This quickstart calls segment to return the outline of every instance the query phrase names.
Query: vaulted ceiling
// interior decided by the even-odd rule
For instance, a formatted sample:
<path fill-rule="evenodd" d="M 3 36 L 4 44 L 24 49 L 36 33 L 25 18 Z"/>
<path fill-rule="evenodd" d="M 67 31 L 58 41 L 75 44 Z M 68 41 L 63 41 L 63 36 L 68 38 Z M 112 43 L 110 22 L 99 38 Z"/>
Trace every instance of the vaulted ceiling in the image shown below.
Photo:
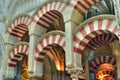
<path fill-rule="evenodd" d="M 114 8 L 113 1 L 111 0 L 101 0 L 101 1 L 92 6 L 91 7 L 87 12 L 85 15 L 85 19 L 87 19 L 91 17 L 103 14 L 110 14 L 114 15 Z"/>

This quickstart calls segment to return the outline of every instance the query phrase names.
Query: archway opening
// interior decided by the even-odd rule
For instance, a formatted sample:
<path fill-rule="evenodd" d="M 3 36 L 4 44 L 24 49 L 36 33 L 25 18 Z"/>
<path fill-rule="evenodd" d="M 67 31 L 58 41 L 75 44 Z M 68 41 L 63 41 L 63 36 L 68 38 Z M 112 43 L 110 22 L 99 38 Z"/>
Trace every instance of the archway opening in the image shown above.
<path fill-rule="evenodd" d="M 22 56 L 16 56 L 19 57 L 18 61 L 17 62 L 16 71 L 15 76 L 16 74 L 15 79 L 19 79 L 24 80 L 29 79 L 28 66 L 28 55 L 26 55 L 23 53 L 17 53 L 21 55 Z M 23 37 L 21 39 L 22 42 L 29 42 L 29 38 L 28 31 L 26 31 L 23 35 Z M 24 50 L 23 48 L 22 50 Z"/>
<path fill-rule="evenodd" d="M 23 55 L 17 59 L 19 60 L 17 62 L 15 72 L 16 70 L 15 75 L 16 75 L 15 78 L 17 80 L 17 79 L 20 80 L 25 80 L 29 79 L 28 70 L 28 56 L 21 53 L 18 53 Z"/>
<path fill-rule="evenodd" d="M 115 54 L 111 46 L 111 44 L 112 44 L 116 41 L 118 41 L 118 37 L 114 34 L 110 33 L 104 33 L 99 35 L 98 35 L 90 40 L 86 46 L 84 51 L 84 54 L 82 54 L 83 58 L 85 57 L 85 58 L 87 57 L 88 59 L 84 59 L 83 64 L 83 66 L 85 73 L 89 74 L 91 76 L 88 76 L 86 75 L 87 78 L 98 80 L 106 80 L 108 79 L 115 80 L 117 76 L 116 77 L 117 72 L 116 61 L 114 54 Z M 108 68 L 111 64 L 112 65 L 116 66 L 112 69 L 114 70 L 108 70 L 110 69 L 105 70 L 101 70 L 101 66 L 105 65 L 105 63 Z M 88 66 L 85 65 L 85 62 L 88 62 Z M 85 52 L 85 50 L 86 50 L 88 51 Z M 85 69 L 88 68 L 90 69 Z M 107 65 L 108 63 L 109 65 Z M 87 60 L 89 61 L 86 61 Z M 99 77 L 101 78 L 98 78 Z"/>
<path fill-rule="evenodd" d="M 41 78 L 44 80 L 69 80 L 69 75 L 67 75 L 67 72 L 65 70 L 65 52 L 61 46 L 55 44 L 49 45 L 47 45 L 52 47 L 50 48 L 49 49 L 46 53 L 45 58 L 44 56 L 43 67 L 43 76 Z"/>
<path fill-rule="evenodd" d="M 113 65 L 108 63 L 104 63 L 100 65 L 98 70 L 96 74 L 96 79 L 99 80 L 115 80 L 115 77 L 114 79 L 113 74 L 115 69 Z"/>
<path fill-rule="evenodd" d="M 42 32 L 42 34 L 48 32 L 56 30 L 63 31 L 64 33 L 65 29 L 65 25 L 64 20 L 62 13 L 56 10 L 51 10 L 43 12 L 45 13 L 41 13 L 42 11 L 41 9 L 40 12 L 38 12 L 34 18 L 35 20 L 34 19 L 35 25 L 36 23 L 35 30 L 39 31 L 37 32 Z"/>
<path fill-rule="evenodd" d="M 48 26 L 47 32 L 49 32 L 55 30 L 65 31 L 65 24 L 63 19 L 63 15 L 59 12 L 55 10 L 52 10 L 48 12 L 45 14 L 52 13 L 57 17 L 55 18 L 54 19 L 50 24 L 49 22 L 49 28 Z M 44 14 L 43 16 L 45 16 Z"/>

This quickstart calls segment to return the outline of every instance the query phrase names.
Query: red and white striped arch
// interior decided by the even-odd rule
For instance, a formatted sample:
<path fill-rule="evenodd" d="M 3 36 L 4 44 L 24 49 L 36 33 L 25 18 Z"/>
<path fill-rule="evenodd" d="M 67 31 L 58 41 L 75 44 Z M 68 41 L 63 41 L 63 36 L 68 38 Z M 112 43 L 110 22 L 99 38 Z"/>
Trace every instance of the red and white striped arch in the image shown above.
<path fill-rule="evenodd" d="M 54 32 L 56 33 L 53 32 L 51 33 L 46 33 L 49 35 L 44 36 L 44 38 L 40 40 L 38 44 L 37 45 L 36 49 L 35 50 L 35 60 L 39 62 L 43 62 L 44 58 L 44 57 L 49 49 L 53 46 L 52 45 L 56 44 L 59 45 L 64 49 L 65 47 L 65 40 L 64 33 L 58 33 Z"/>
<path fill-rule="evenodd" d="M 19 39 L 20 41 L 26 31 L 28 30 L 28 28 L 32 22 L 33 21 L 30 17 L 26 16 L 21 16 L 19 17 L 14 21 L 13 22 L 9 27 L 7 31 L 8 34 L 13 36 Z"/>
<path fill-rule="evenodd" d="M 111 34 L 102 34 L 92 39 L 87 45 L 88 48 L 94 51 L 101 45 L 105 43 L 111 43 L 115 41 L 115 40 L 119 40 L 117 37 Z"/>
<path fill-rule="evenodd" d="M 74 46 L 73 44 L 74 48 L 74 53 L 82 54 L 83 52 L 83 51 L 88 43 L 88 42 L 92 40 L 92 38 L 93 38 L 101 34 L 108 33 L 117 34 L 118 27 L 117 26 L 116 22 L 112 19 L 104 19 L 100 18 L 102 19 L 97 19 L 91 22 L 90 22 L 83 27 L 82 25 L 77 28 L 78 29 L 75 34 L 73 38 L 74 40 Z"/>
<path fill-rule="evenodd" d="M 73 0 L 75 1 L 71 3 L 75 5 L 74 6 L 73 8 L 77 11 L 83 16 L 84 16 L 84 15 L 90 7 L 100 1 L 102 0 Z"/>
<path fill-rule="evenodd" d="M 39 42 L 36 47 L 35 52 L 35 60 L 34 64 L 35 68 L 34 67 L 35 71 L 34 69 L 35 73 L 34 71 L 34 76 L 38 76 L 43 73 L 40 72 L 42 71 L 43 61 L 45 56 L 47 52 L 52 46 L 57 45 L 61 46 L 65 51 L 65 40 L 64 33 L 59 31 L 60 32 L 54 31 L 48 33 L 42 37 L 41 38 Z M 51 54 L 52 55 L 48 54 L 51 58 L 51 55 L 53 58 L 53 55 Z"/>
<path fill-rule="evenodd" d="M 116 62 L 116 61 L 115 57 L 107 55 L 105 56 L 101 56 L 96 58 L 92 61 L 90 63 L 90 70 L 91 72 L 96 73 L 98 69 L 99 66 L 104 63 L 108 63 L 112 64 L 115 68 L 116 69 L 117 69 Z"/>
<path fill-rule="evenodd" d="M 54 20 L 59 19 L 62 15 L 63 11 L 67 8 L 67 5 L 65 3 L 59 2 L 52 2 L 48 4 L 38 11 L 35 16 L 34 19 L 35 24 L 39 25 L 39 26 L 44 28 L 47 29 L 48 29 L 50 24 L 54 22 Z"/>
<path fill-rule="evenodd" d="M 104 70 L 102 71 L 98 71 L 100 72 L 96 74 L 96 78 L 99 79 L 103 78 L 102 77 L 102 76 L 109 75 L 110 75 L 116 80 L 115 77 L 116 79 L 116 75 L 114 71 Z"/>
<path fill-rule="evenodd" d="M 9 55 L 8 66 L 10 67 L 14 67 L 15 69 L 17 62 L 17 61 L 22 59 L 23 55 L 28 55 L 28 53 L 29 45 L 26 43 L 22 43 L 24 42 L 20 43 L 13 48 Z"/>

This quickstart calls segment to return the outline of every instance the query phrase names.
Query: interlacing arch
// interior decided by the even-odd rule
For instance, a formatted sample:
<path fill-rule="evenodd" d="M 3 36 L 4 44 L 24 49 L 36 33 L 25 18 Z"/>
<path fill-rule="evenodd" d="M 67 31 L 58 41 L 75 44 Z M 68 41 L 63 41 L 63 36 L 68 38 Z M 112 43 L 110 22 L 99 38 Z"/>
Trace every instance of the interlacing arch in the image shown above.
<path fill-rule="evenodd" d="M 89 49 L 92 49 L 90 50 L 94 51 L 100 46 L 103 44 L 107 43 L 111 43 L 115 41 L 116 39 L 118 41 L 119 40 L 117 36 L 114 35 L 109 33 L 104 33 L 106 34 L 101 34 L 97 36 L 90 41 L 89 42 L 86 47 Z M 98 57 L 92 61 L 91 60 L 90 66 L 90 70 L 92 73 L 96 73 L 96 72 L 98 68 L 99 65 L 100 67 L 100 65 L 105 63 L 109 63 L 113 65 L 113 64 L 116 65 L 116 61 L 114 56 L 111 57 L 111 55 L 109 56 L 110 55 L 106 55 L 104 56 L 100 56 L 98 59 Z M 85 70 L 86 66 L 85 65 L 85 61 L 83 59 L 82 63 L 83 62 L 82 66 L 83 64 L 83 70 Z M 112 72 L 110 73 L 114 75 L 114 76 L 115 78 L 115 74 L 113 74 Z"/>
<path fill-rule="evenodd" d="M 98 66 L 102 65 L 100 64 L 108 63 L 113 65 L 115 69 L 117 69 L 116 60 L 116 58 L 114 56 L 110 55 L 102 55 L 97 57 L 96 57 L 91 61 L 90 62 L 90 70 L 92 73 L 96 73 L 98 70 Z M 114 74 L 114 76 L 115 76 L 115 75 Z"/>
<path fill-rule="evenodd" d="M 29 47 L 28 43 L 24 42 L 21 42 L 17 44 L 16 45 L 11 51 L 10 50 L 8 62 L 8 66 L 11 67 L 15 68 L 18 60 L 22 60 L 22 59 L 24 55 L 28 55 L 28 51 Z"/>
<path fill-rule="evenodd" d="M 8 34 L 13 36 L 19 39 L 20 41 L 26 31 L 28 31 L 28 27 L 29 27 L 33 20 L 32 18 L 31 18 L 27 15 L 21 15 L 16 18 L 14 20 L 8 27 L 7 32 Z"/>
<path fill-rule="evenodd" d="M 117 34 L 117 30 L 118 30 L 117 24 L 114 19 L 115 19 L 114 16 L 108 15 L 110 16 L 106 15 L 105 16 L 101 15 L 103 16 L 99 16 L 89 19 L 81 24 L 75 31 L 74 38 L 73 36 L 74 42 L 74 46 L 73 44 L 74 49 L 74 53 L 81 54 L 83 53 L 83 51 L 88 43 L 90 41 L 95 37 L 101 34 L 110 33 L 117 35 L 115 34 Z"/>
<path fill-rule="evenodd" d="M 110 34 L 103 34 L 99 35 L 92 39 L 87 45 L 88 48 L 94 51 L 100 46 L 105 43 L 111 43 L 115 41 L 115 40 L 119 40 L 117 36 Z"/>
<path fill-rule="evenodd" d="M 50 45 L 54 44 L 52 45 L 56 44 L 60 45 L 64 50 L 65 46 L 65 39 L 64 34 L 65 33 L 61 32 L 56 31 L 58 32 L 53 31 L 49 33 L 48 33 L 40 39 L 38 44 L 37 45 L 36 50 L 35 48 L 36 52 L 35 50 L 36 54 L 35 52 L 36 56 L 35 54 L 35 60 L 41 62 L 43 62 L 44 57 L 46 53 L 52 46 Z"/>
<path fill-rule="evenodd" d="M 36 67 L 40 67 L 41 64 L 41 67 L 44 59 L 44 58 L 48 51 L 49 50 L 53 47 L 51 46 L 57 45 L 61 46 L 65 52 L 65 34 L 63 32 L 59 31 L 53 31 L 51 32 L 50 32 L 41 37 L 38 44 L 37 45 L 35 49 L 35 60 L 36 64 L 35 65 Z M 36 69 L 36 74 L 38 72 Z M 50 56 L 53 54 L 48 55 Z"/>
<path fill-rule="evenodd" d="M 102 71 L 98 73 L 97 72 L 96 78 L 99 79 L 101 78 L 101 76 L 107 75 L 111 75 L 112 77 L 116 78 L 115 72 L 108 71 L 104 70 L 106 71 Z M 106 77 L 107 76 L 105 76 L 105 77 Z M 112 79 L 111 78 L 111 80 L 112 80 Z M 117 79 L 115 79 L 115 80 L 116 80 Z"/>
<path fill-rule="evenodd" d="M 41 27 L 43 27 L 46 31 L 48 29 L 50 24 L 54 22 L 56 20 L 60 18 L 65 10 L 68 6 L 71 6 L 71 5 L 56 1 L 57 2 L 52 2 L 47 4 L 46 6 L 42 7 L 43 8 L 37 11 L 39 12 L 36 12 L 34 19 L 34 23 Z M 69 7 L 71 8 L 73 7 Z"/>

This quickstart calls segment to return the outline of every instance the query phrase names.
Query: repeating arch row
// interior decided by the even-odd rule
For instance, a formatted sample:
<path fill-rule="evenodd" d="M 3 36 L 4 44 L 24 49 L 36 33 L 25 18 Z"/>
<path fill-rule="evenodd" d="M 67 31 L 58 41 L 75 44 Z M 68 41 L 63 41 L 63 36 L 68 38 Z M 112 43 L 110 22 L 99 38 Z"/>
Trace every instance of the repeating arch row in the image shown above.
<path fill-rule="evenodd" d="M 27 43 L 23 42 L 18 44 L 10 51 L 8 63 L 9 67 L 16 67 L 17 61 L 22 59 L 23 55 L 28 55 L 28 53 L 29 45 Z"/>
<path fill-rule="evenodd" d="M 116 63 L 116 59 L 112 56 L 107 55 L 105 56 L 101 56 L 96 58 L 92 61 L 90 63 L 90 71 L 94 73 L 98 70 L 98 66 L 99 66 L 104 63 L 109 63 L 113 65 L 114 65 L 115 69 L 117 69 Z"/>
<path fill-rule="evenodd" d="M 36 24 L 46 29 L 48 29 L 50 23 L 51 23 L 55 20 L 60 18 L 61 16 L 61 15 L 65 9 L 66 9 L 69 5 L 71 9 L 72 5 L 71 3 L 66 4 L 61 2 L 56 1 L 54 2 L 49 3 L 41 9 L 37 11 L 34 17 L 34 19 L 30 18 L 31 17 L 24 15 L 26 16 L 21 16 L 14 20 L 12 24 L 10 24 L 9 29 L 8 27 L 7 32 L 8 34 L 13 36 L 19 39 L 20 41 L 21 39 L 22 38 L 24 33 L 28 30 L 28 26 L 29 27 L 31 23 L 35 23 L 36 26 Z"/>
<path fill-rule="evenodd" d="M 50 45 L 54 44 L 58 44 L 59 45 L 64 49 L 65 49 L 65 40 L 64 33 L 62 32 L 53 32 L 55 31 L 48 33 L 47 35 L 42 38 L 41 39 L 38 44 L 35 51 L 36 52 L 35 59 L 36 61 L 43 62 L 44 56 L 45 56 L 47 51 L 53 46 Z"/>
<path fill-rule="evenodd" d="M 75 0 L 77 1 L 77 4 L 72 4 L 74 3 L 70 2 L 67 4 L 65 4 L 61 2 L 52 2 L 48 4 L 40 10 L 38 11 L 34 18 L 34 22 L 40 26 L 45 28 L 46 29 L 48 28 L 50 23 L 57 18 L 61 17 L 59 16 L 61 15 L 57 12 L 58 10 L 61 14 L 64 10 L 65 10 L 67 6 L 71 6 L 71 7 L 75 6 L 74 7 L 77 11 L 81 13 L 80 11 L 84 11 L 83 9 L 87 10 L 92 4 L 94 4 L 100 0 L 93 0 L 89 1 L 85 0 L 83 1 L 79 1 Z M 18 18 L 10 25 L 10 26 L 7 31 L 7 33 L 16 37 L 19 39 L 21 39 L 23 35 L 28 29 L 29 25 L 31 24 L 33 20 L 26 16 L 22 16 Z M 52 9 L 53 11 L 51 11 Z M 57 10 L 56 12 L 55 10 Z M 80 8 L 81 7 L 83 8 Z"/>
<path fill-rule="evenodd" d="M 22 16 L 18 17 L 12 24 L 11 23 L 7 31 L 8 34 L 16 37 L 20 40 L 22 39 L 20 38 L 22 38 L 24 33 L 28 30 L 28 28 L 32 22 L 33 20 L 33 19 L 27 16 Z"/>
<path fill-rule="evenodd" d="M 40 26 L 45 28 L 46 30 L 49 26 L 49 25 L 51 22 L 52 21 L 55 19 L 60 17 L 60 14 L 58 14 L 57 10 L 58 11 L 61 13 L 65 10 L 67 6 L 73 7 L 74 5 L 74 9 L 76 9 L 80 14 L 84 14 L 91 5 L 96 4 L 94 3 L 101 1 L 99 0 L 88 0 L 90 1 L 85 0 L 81 1 L 77 0 L 74 0 L 78 3 L 74 4 L 73 2 L 69 2 L 68 4 L 65 4 L 61 2 L 57 2 L 56 0 L 56 2 L 52 2 L 48 4 L 40 10 L 38 11 L 34 18 L 34 22 Z M 26 16 L 22 16 L 20 17 L 13 22 L 10 26 L 7 31 L 7 33 L 16 37 L 19 39 L 21 39 L 21 38 L 23 35 L 28 29 L 27 29 L 32 22 L 33 20 Z M 56 9 L 57 11 L 55 11 Z M 52 10 L 54 11 L 51 11 Z M 45 14 L 46 13 L 48 14 Z"/>
<path fill-rule="evenodd" d="M 84 49 L 85 49 L 86 46 L 89 41 L 93 39 L 92 38 L 96 37 L 98 35 L 106 33 L 110 33 L 117 34 L 117 28 L 118 30 L 117 24 L 112 18 L 110 19 L 103 19 L 104 16 L 99 16 L 102 17 L 101 19 L 97 17 L 94 18 L 98 19 L 91 22 L 87 22 L 89 23 L 83 27 L 82 23 L 78 28 L 77 28 L 75 32 L 76 32 L 73 38 L 74 40 L 74 46 L 73 44 L 74 48 L 74 52 L 80 54 L 82 54 Z M 88 20 L 91 21 L 91 19 Z"/>
<path fill-rule="evenodd" d="M 102 34 L 92 39 L 87 45 L 88 48 L 94 51 L 97 49 L 95 48 L 97 48 L 101 45 L 105 43 L 109 43 L 110 42 L 111 43 L 115 41 L 115 40 L 119 40 L 118 39 L 117 37 L 112 35 L 113 34 Z"/>

